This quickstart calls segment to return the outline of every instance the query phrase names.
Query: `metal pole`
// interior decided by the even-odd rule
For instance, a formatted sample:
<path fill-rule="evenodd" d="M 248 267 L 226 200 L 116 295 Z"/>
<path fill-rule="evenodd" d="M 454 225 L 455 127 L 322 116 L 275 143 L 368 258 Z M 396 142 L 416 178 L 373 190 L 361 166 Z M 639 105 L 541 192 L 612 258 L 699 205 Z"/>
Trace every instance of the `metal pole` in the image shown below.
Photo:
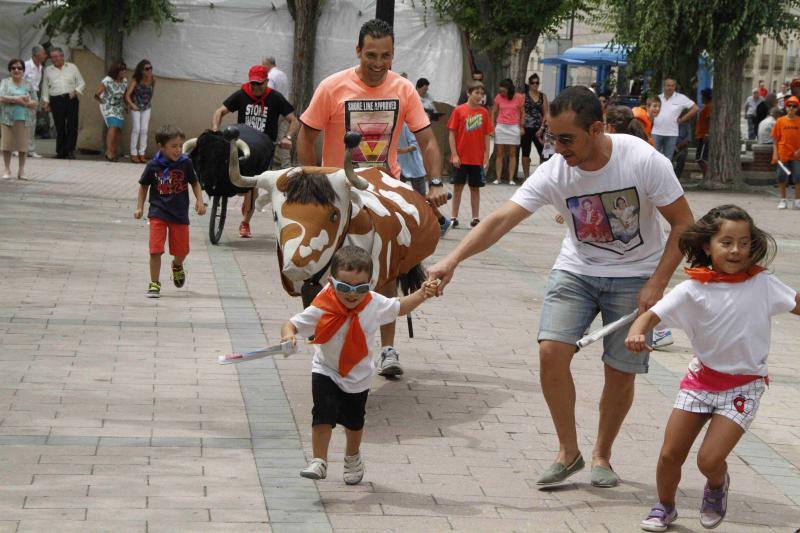
<path fill-rule="evenodd" d="M 377 0 L 376 5 L 376 18 L 382 20 L 386 22 L 392 27 L 394 23 L 394 0 Z"/>

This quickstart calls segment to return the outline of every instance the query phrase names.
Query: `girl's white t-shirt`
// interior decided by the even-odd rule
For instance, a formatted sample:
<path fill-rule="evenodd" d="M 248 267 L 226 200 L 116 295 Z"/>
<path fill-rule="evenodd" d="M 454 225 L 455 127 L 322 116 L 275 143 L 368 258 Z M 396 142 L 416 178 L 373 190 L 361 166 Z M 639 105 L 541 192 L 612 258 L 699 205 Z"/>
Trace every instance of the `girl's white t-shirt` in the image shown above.
<path fill-rule="evenodd" d="M 400 305 L 398 298 L 389 298 L 371 291 L 372 299 L 359 314 L 359 321 L 365 336 L 369 352 L 367 356 L 354 366 L 344 378 L 339 373 L 339 357 L 344 341 L 344 337 L 352 320 L 348 318 L 344 324 L 328 342 L 321 345 L 315 344 L 311 371 L 328 376 L 346 393 L 358 393 L 369 389 L 374 371 L 373 356 L 374 335 L 381 325 L 394 322 L 399 315 Z M 308 337 L 314 334 L 318 322 L 325 311 L 312 305 L 290 319 L 298 331 L 298 335 Z"/>
<path fill-rule="evenodd" d="M 650 309 L 668 326 L 683 329 L 689 337 L 696 357 L 705 366 L 722 373 L 768 376 L 768 369 L 766 361 L 769 352 L 771 328 L 770 316 L 792 311 L 796 305 L 796 291 L 783 283 L 771 273 L 764 271 L 746 281 L 737 283 L 713 282 L 704 284 L 695 280 L 683 281 Z"/>
<path fill-rule="evenodd" d="M 554 267 L 581 275 L 604 277 L 625 277 L 650 276 L 655 271 L 666 244 L 666 238 L 657 208 L 672 204 L 684 194 L 670 161 L 645 141 L 628 134 L 611 134 L 612 152 L 608 164 L 596 171 L 586 171 L 567 165 L 562 156 L 557 154 L 539 167 L 512 196 L 511 200 L 532 213 L 544 205 L 553 205 L 565 219 L 569 229 Z"/>

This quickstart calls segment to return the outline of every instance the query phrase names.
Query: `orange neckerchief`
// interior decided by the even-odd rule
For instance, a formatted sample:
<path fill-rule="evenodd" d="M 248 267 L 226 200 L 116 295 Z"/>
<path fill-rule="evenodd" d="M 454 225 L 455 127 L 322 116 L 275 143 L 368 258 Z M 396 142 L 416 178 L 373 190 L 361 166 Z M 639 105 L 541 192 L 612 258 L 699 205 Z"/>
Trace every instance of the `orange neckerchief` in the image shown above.
<path fill-rule="evenodd" d="M 339 366 L 338 370 L 341 376 L 345 377 L 355 365 L 367 356 L 369 352 L 365 336 L 359 321 L 359 314 L 373 298 L 368 292 L 358 306 L 352 309 L 348 309 L 338 300 L 333 286 L 329 285 L 316 296 L 311 305 L 321 309 L 325 312 L 316 326 L 313 344 L 323 344 L 329 341 L 345 323 L 348 317 L 352 317 L 339 357 Z"/>
<path fill-rule="evenodd" d="M 685 272 L 689 277 L 702 283 L 717 282 L 737 283 L 745 281 L 766 269 L 757 265 L 753 265 L 744 271 L 734 274 L 721 273 L 713 270 L 708 267 L 704 266 L 692 268 L 684 267 Z"/>

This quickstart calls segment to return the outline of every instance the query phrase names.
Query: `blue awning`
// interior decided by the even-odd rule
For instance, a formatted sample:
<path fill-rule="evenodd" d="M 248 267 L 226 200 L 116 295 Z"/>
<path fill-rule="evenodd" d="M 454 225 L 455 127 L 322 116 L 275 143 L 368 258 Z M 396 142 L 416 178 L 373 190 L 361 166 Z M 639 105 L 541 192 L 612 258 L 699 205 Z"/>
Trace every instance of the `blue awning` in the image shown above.
<path fill-rule="evenodd" d="M 544 58 L 539 62 L 546 65 L 563 65 L 586 66 L 592 67 L 608 65 L 626 65 L 627 61 L 627 49 L 619 45 L 611 45 L 608 43 L 599 43 L 597 44 L 583 45 L 572 47 L 557 56 Z"/>

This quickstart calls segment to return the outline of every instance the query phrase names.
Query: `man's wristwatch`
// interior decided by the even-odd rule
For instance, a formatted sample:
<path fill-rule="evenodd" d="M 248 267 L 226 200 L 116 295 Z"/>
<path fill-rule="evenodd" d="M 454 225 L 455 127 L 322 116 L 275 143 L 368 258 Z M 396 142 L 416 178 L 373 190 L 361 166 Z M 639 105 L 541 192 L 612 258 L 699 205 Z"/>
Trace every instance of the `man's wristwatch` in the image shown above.
<path fill-rule="evenodd" d="M 288 134 L 283 137 L 287 139 L 288 139 L 291 143 L 292 139 L 291 135 Z"/>
<path fill-rule="evenodd" d="M 432 178 L 428 184 L 432 187 L 442 187 L 443 185 L 443 181 L 439 178 Z"/>

